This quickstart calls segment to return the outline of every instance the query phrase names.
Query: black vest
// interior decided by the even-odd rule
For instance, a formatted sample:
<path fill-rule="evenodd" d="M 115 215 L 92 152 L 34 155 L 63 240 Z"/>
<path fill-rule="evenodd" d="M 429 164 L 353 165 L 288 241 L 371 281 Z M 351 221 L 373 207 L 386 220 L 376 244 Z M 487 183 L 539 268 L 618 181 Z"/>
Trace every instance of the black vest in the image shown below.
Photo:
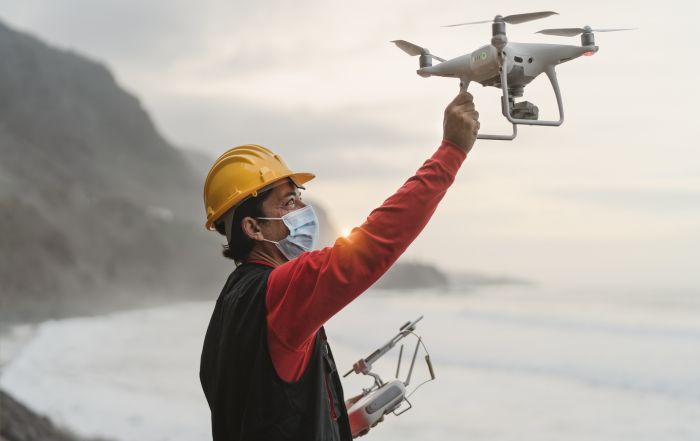
<path fill-rule="evenodd" d="M 268 278 L 272 268 L 258 264 L 242 264 L 230 275 L 218 299 L 205 337 L 200 366 L 200 380 L 211 411 L 213 441 L 275 441 L 280 440 L 347 441 L 352 439 L 340 381 L 331 352 L 322 329 L 315 337 L 313 356 L 301 378 L 290 384 L 278 376 L 272 363 L 268 346 L 265 296 Z M 330 406 L 334 407 L 336 418 L 332 417 Z"/>

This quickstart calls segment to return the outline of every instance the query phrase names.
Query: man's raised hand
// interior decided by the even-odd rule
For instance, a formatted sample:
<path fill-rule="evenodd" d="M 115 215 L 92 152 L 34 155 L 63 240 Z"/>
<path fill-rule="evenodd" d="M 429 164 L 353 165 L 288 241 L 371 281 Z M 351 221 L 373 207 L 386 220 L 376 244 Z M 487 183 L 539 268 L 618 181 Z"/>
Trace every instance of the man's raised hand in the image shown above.
<path fill-rule="evenodd" d="M 476 139 L 480 125 L 478 121 L 479 114 L 475 109 L 472 95 L 467 92 L 460 92 L 448 106 L 445 110 L 443 126 L 443 138 L 465 151 L 465 153 L 469 153 Z"/>

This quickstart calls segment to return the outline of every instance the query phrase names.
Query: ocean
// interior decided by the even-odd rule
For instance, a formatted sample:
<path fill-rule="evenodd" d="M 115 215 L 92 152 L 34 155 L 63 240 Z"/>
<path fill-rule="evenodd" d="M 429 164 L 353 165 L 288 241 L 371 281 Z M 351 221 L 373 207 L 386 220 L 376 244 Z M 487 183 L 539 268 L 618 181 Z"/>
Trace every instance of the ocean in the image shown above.
<path fill-rule="evenodd" d="M 364 439 L 391 440 L 591 440 L 700 440 L 700 303 L 693 294 L 592 292 L 526 286 L 489 288 L 467 293 L 427 291 L 405 293 L 370 290 L 335 317 L 325 326 L 341 372 L 395 335 L 403 323 L 424 314 L 417 328 L 431 354 L 437 379 L 421 386 L 410 399 L 413 407 L 401 416 L 390 415 Z M 100 436 L 121 441 L 193 441 L 210 439 L 209 411 L 197 378 L 202 341 L 215 299 L 210 302 L 191 302 L 93 317 L 44 322 L 28 332 L 26 326 L 16 331 L 22 343 L 5 361 L 0 378 L 1 386 L 26 404 L 80 435 Z M 394 378 L 398 347 L 374 366 L 383 379 Z M 353 374 L 344 380 L 345 396 L 352 396 L 371 384 L 370 378 Z M 421 351 L 408 390 L 429 378 Z M 401 376 L 405 374 L 415 341 L 407 337 Z"/>

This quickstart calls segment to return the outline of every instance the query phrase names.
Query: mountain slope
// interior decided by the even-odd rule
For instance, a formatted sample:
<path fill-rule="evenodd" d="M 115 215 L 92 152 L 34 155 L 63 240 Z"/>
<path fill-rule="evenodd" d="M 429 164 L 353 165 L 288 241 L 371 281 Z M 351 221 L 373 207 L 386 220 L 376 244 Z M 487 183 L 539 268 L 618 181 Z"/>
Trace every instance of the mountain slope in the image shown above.
<path fill-rule="evenodd" d="M 3 192 L 41 192 L 40 198 L 59 203 L 89 201 L 107 195 L 117 195 L 144 203 L 165 206 L 190 217 L 198 207 L 193 202 L 198 201 L 197 184 L 185 158 L 162 138 L 137 99 L 122 89 L 104 66 L 71 52 L 51 48 L 34 38 L 14 31 L 0 23 L 0 53 L 3 61 L 0 65 L 0 136 L 3 156 L 2 160 Z"/>
<path fill-rule="evenodd" d="M 231 265 L 216 256 L 217 239 L 201 230 L 201 184 L 187 159 L 161 136 L 137 99 L 122 89 L 104 66 L 74 53 L 53 48 L 32 37 L 15 31 L 0 22 L 0 132 L 0 269 L 2 318 L 42 318 L 93 311 L 96 305 L 125 306 L 152 296 L 194 296 L 202 284 L 218 285 Z"/>

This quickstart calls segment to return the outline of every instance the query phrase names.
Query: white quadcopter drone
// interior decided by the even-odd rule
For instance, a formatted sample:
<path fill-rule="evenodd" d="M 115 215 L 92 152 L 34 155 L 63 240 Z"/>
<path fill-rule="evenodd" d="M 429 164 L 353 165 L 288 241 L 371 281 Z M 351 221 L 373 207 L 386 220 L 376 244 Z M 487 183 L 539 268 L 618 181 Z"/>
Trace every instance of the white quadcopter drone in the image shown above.
<path fill-rule="evenodd" d="M 594 32 L 606 32 L 627 30 L 631 29 L 592 29 L 588 26 L 581 28 L 569 28 L 547 29 L 537 32 L 542 34 L 572 37 L 581 34 L 581 46 L 550 44 L 508 42 L 505 29 L 507 24 L 517 24 L 547 17 L 558 13 L 550 11 L 544 11 L 504 16 L 498 15 L 492 20 L 454 24 L 447 27 L 487 23 L 492 22 L 492 35 L 491 44 L 483 46 L 471 53 L 448 60 L 432 55 L 427 49 L 403 40 L 391 41 L 411 56 L 420 56 L 418 74 L 423 77 L 438 76 L 460 78 L 460 89 L 466 91 L 471 82 L 477 82 L 485 86 L 492 86 L 502 89 L 502 113 L 512 125 L 512 135 L 497 135 L 479 134 L 476 138 L 495 140 L 513 140 L 517 135 L 517 125 L 560 126 L 564 119 L 563 104 L 555 70 L 555 66 L 583 55 L 592 55 L 600 49 L 595 45 Z M 527 101 L 515 103 L 514 98 L 523 97 L 524 87 L 543 72 L 547 75 L 554 91 L 558 106 L 559 120 L 538 120 L 539 110 L 535 105 Z M 440 64 L 432 66 L 432 59 L 439 60 Z"/>

